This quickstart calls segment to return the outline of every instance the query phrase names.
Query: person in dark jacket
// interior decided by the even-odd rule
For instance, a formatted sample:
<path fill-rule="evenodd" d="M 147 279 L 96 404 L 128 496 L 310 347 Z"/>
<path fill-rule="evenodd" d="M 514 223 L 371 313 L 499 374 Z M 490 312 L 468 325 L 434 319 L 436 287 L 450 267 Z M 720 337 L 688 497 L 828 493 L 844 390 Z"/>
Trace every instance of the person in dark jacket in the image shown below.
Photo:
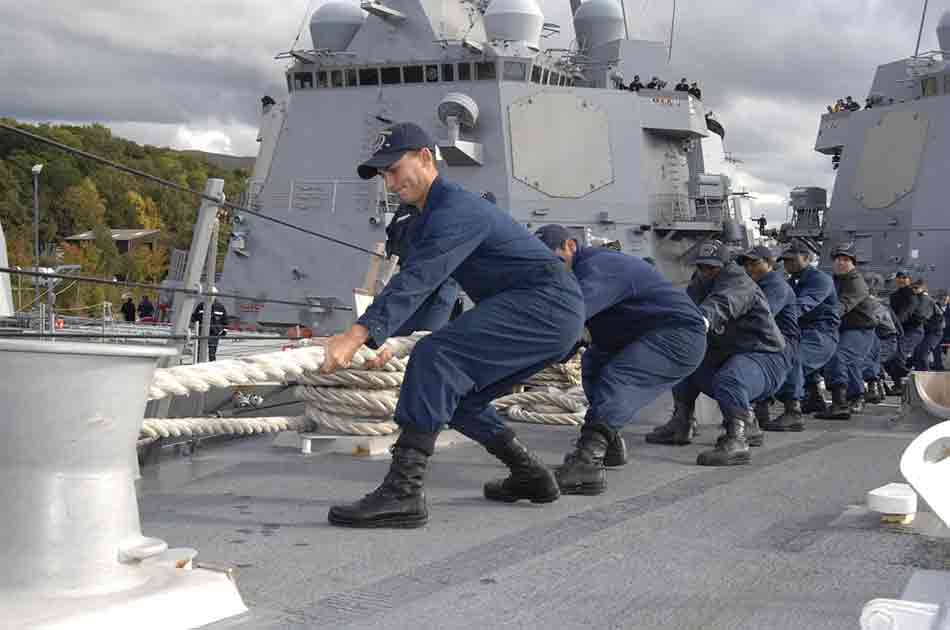
<path fill-rule="evenodd" d="M 224 306 L 219 301 L 214 300 L 212 304 L 208 344 L 208 355 L 209 361 L 215 361 L 220 337 L 226 335 L 226 328 L 228 321 L 228 315 Z M 204 301 L 199 301 L 191 316 L 191 324 L 199 324 L 199 331 L 203 321 L 204 311 Z"/>
<path fill-rule="evenodd" d="M 155 307 L 154 306 L 149 299 L 147 295 L 143 295 L 137 309 L 138 315 L 140 319 L 150 318 L 154 318 Z"/>
<path fill-rule="evenodd" d="M 134 323 L 136 320 L 136 308 L 132 297 L 128 296 L 123 303 L 121 307 L 121 311 L 124 321 Z"/>
<path fill-rule="evenodd" d="M 442 178 L 436 167 L 434 143 L 428 133 L 414 123 L 399 123 L 381 132 L 372 157 L 356 168 L 361 179 L 383 176 L 388 190 L 397 192 L 403 202 L 421 209 L 419 218 L 410 228 L 408 253 L 399 271 L 347 331 L 328 339 L 322 371 L 327 374 L 348 366 L 362 345 L 380 349 L 377 356 L 363 365 L 370 369 L 383 366 L 393 355 L 384 342 L 451 276 L 476 306 L 415 344 L 407 366 L 394 417 L 401 430 L 393 448 L 389 472 L 376 490 L 352 504 L 331 506 L 328 517 L 331 524 L 350 527 L 420 527 L 428 521 L 423 479 L 440 430 L 447 424 L 481 444 L 511 470 L 509 478 L 484 485 L 485 498 L 511 503 L 524 498 L 536 503 L 552 502 L 561 495 L 552 471 L 520 443 L 489 402 L 537 372 L 565 357 L 583 333 L 584 301 L 578 282 L 558 257 L 506 211 Z"/>
<path fill-rule="evenodd" d="M 782 254 L 785 271 L 790 274 L 790 283 L 797 297 L 801 335 L 799 351 L 795 356 L 788 380 L 775 396 L 784 406 L 784 412 L 769 424 L 771 431 L 798 431 L 803 429 L 803 414 L 825 410 L 826 404 L 819 391 L 820 372 L 833 355 L 838 342 L 840 319 L 837 296 L 831 276 L 810 266 L 812 253 L 805 243 L 795 239 Z"/>
<path fill-rule="evenodd" d="M 853 412 L 861 412 L 864 391 L 863 370 L 865 358 L 870 350 L 877 322 L 874 302 L 864 279 L 856 267 L 857 261 L 853 243 L 845 243 L 834 247 L 831 252 L 833 263 L 835 289 L 839 299 L 841 319 L 839 340 L 835 354 L 824 369 L 825 379 L 832 394 L 832 405 L 826 412 L 815 413 L 816 418 L 832 420 L 848 420 Z"/>
<path fill-rule="evenodd" d="M 898 271 L 895 277 L 896 290 L 890 295 L 890 303 L 891 307 L 898 317 L 903 330 L 903 335 L 901 339 L 901 354 L 905 361 L 910 361 L 917 346 L 922 340 L 924 335 L 923 328 L 923 322 L 918 317 L 919 298 L 912 287 L 912 279 L 906 271 Z M 895 389 L 902 390 L 902 383 L 895 381 Z"/>
<path fill-rule="evenodd" d="M 874 315 L 877 323 L 869 352 L 865 360 L 862 375 L 867 386 L 867 393 L 865 397 L 865 402 L 876 404 L 883 401 L 887 394 L 884 388 L 883 379 L 883 372 L 893 370 L 895 361 L 903 362 L 900 357 L 899 342 L 901 331 L 900 324 L 888 303 L 873 295 L 874 305 Z M 906 376 L 906 371 L 899 376 Z"/>
<path fill-rule="evenodd" d="M 453 317 L 459 296 L 458 284 L 450 279 L 441 285 L 392 336 L 397 337 L 407 336 L 417 331 L 434 331 L 440 329 Z M 420 211 L 412 205 L 400 204 L 386 228 L 387 239 L 385 245 L 387 258 L 398 257 L 399 262 L 405 260 L 411 243 L 409 237 L 411 227 L 420 215 Z"/>
<path fill-rule="evenodd" d="M 942 342 L 944 326 L 944 315 L 934 299 L 929 295 L 927 286 L 924 281 L 920 280 L 914 283 L 914 288 L 919 300 L 917 316 L 923 321 L 924 336 L 914 353 L 912 364 L 914 370 L 930 371 L 934 349 Z"/>
<path fill-rule="evenodd" d="M 774 270 L 775 256 L 769 248 L 764 246 L 758 246 L 737 257 L 736 262 L 744 266 L 747 274 L 760 286 L 768 301 L 770 310 L 786 343 L 786 356 L 789 370 L 794 363 L 794 357 L 798 354 L 801 334 L 799 323 L 799 311 L 797 297 L 781 273 Z M 747 439 L 752 447 L 761 445 L 763 440 L 760 429 L 769 430 L 772 423 L 769 411 L 769 400 L 761 399 L 754 402 L 754 421 L 747 429 Z M 779 430 L 801 430 L 789 425 Z"/>
<path fill-rule="evenodd" d="M 938 309 L 942 315 L 944 320 L 943 334 L 941 340 L 934 349 L 933 354 L 933 370 L 938 371 L 945 371 L 944 354 L 944 347 L 950 345 L 950 294 L 946 293 L 942 293 L 936 301 Z"/>
<path fill-rule="evenodd" d="M 638 413 L 660 395 L 694 372 L 702 360 L 706 350 L 706 330 L 703 315 L 690 298 L 664 278 L 654 267 L 640 259 L 605 247 L 580 247 L 564 226 L 553 224 L 542 227 L 534 233 L 562 259 L 576 277 L 584 295 L 586 324 L 591 341 L 582 358 L 582 383 L 589 405 L 575 450 L 568 454 L 556 474 L 562 493 L 598 495 L 606 489 L 605 465 L 623 463 L 621 429 L 635 419 Z M 616 444 L 614 461 L 607 462 L 611 444 Z"/>
<path fill-rule="evenodd" d="M 722 412 L 725 435 L 712 450 L 699 453 L 698 465 L 720 466 L 749 463 L 749 446 L 746 439 L 746 427 L 752 420 L 751 402 L 772 395 L 786 379 L 788 370 L 784 337 L 774 321 L 765 294 L 738 264 L 729 261 L 729 251 L 720 241 L 708 241 L 700 246 L 696 261 L 697 271 L 687 291 L 709 323 L 706 354 L 702 363 L 696 371 L 673 389 L 674 411 L 670 421 L 647 436 L 647 442 L 666 444 L 688 444 L 694 431 L 693 411 L 696 399 L 700 393 L 705 393 L 716 400 Z"/>

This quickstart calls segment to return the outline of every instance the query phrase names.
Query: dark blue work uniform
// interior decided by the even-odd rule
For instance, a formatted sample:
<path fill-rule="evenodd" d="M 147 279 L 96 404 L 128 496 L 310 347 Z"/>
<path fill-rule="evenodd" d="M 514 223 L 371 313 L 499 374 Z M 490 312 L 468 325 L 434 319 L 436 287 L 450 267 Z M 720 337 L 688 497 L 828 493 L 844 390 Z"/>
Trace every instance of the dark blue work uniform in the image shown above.
<path fill-rule="evenodd" d="M 821 370 L 833 356 L 837 346 L 839 337 L 840 315 L 838 311 L 838 298 L 830 274 L 808 267 L 797 274 L 793 274 L 789 281 L 796 295 L 800 314 L 799 323 L 801 334 L 798 351 L 794 356 L 788 379 L 778 392 L 777 398 L 783 401 L 804 399 L 804 388 L 806 384 L 816 383 Z"/>
<path fill-rule="evenodd" d="M 411 354 L 395 414 L 396 423 L 420 432 L 435 433 L 446 423 L 482 444 L 501 433 L 505 425 L 489 402 L 543 368 L 565 357 L 582 334 L 584 317 L 583 297 L 576 280 L 556 255 L 506 213 L 479 196 L 437 176 L 430 188 L 423 212 L 411 228 L 409 254 L 400 269 L 357 322 L 369 329 L 369 345 L 382 344 L 448 279 L 453 278 L 477 305 L 434 333 L 420 340 Z"/>
<path fill-rule="evenodd" d="M 707 353 L 698 369 L 673 389 L 674 397 L 688 405 L 692 404 L 701 392 L 717 400 L 724 417 L 747 412 L 753 401 L 772 395 L 787 378 L 789 366 L 785 350 L 785 341 L 773 318 L 765 295 L 755 282 L 736 263 L 727 263 L 714 281 L 708 283 L 697 276 L 689 288 L 689 294 L 709 322 Z"/>
<path fill-rule="evenodd" d="M 791 365 L 794 357 L 798 352 L 801 334 L 799 319 L 800 314 L 797 297 L 781 272 L 773 271 L 764 275 L 757 283 L 765 295 L 774 319 L 786 342 L 786 354 Z"/>
<path fill-rule="evenodd" d="M 398 337 L 407 336 L 417 331 L 434 331 L 439 329 L 449 321 L 458 296 L 458 285 L 452 280 L 446 280 L 392 336 Z M 417 208 L 401 203 L 386 228 L 387 238 L 385 246 L 387 257 L 398 256 L 400 262 L 406 259 L 411 246 L 410 229 L 421 213 Z"/>
<path fill-rule="evenodd" d="M 684 291 L 676 288 L 651 265 L 643 260 L 606 248 L 580 247 L 574 257 L 573 270 L 584 296 L 587 325 L 592 342 L 582 358 L 582 376 L 584 390 L 590 404 L 585 419 L 585 426 L 603 424 L 616 431 L 634 419 L 639 411 L 693 372 L 702 361 L 706 348 L 706 333 L 702 313 Z"/>

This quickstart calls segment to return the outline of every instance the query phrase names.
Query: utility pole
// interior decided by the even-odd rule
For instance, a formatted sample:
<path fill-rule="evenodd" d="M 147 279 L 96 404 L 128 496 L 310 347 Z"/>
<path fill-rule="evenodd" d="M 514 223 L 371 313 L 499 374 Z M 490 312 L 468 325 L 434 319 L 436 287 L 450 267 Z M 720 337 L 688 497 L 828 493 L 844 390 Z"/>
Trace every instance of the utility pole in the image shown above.
<path fill-rule="evenodd" d="M 39 176 L 43 168 L 43 164 L 36 164 L 31 169 L 33 180 L 34 227 L 34 271 L 39 272 L 39 259 L 40 255 L 39 242 L 39 186 L 38 184 Z M 34 277 L 34 303 L 39 302 L 40 292 L 40 285 Z"/>

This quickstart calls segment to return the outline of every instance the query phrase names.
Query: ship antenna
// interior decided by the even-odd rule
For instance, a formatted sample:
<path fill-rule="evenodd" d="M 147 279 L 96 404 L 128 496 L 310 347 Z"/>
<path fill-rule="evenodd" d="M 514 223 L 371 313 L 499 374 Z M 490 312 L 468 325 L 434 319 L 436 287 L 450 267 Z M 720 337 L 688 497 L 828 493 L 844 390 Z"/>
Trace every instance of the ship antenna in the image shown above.
<path fill-rule="evenodd" d="M 311 10 L 314 0 L 309 0 L 307 6 L 304 16 L 302 20 L 296 36 L 289 50 L 293 51 L 301 36 L 303 32 L 304 27 L 309 16 L 310 16 Z"/>
<path fill-rule="evenodd" d="M 676 10 L 676 0 L 673 0 L 673 8 L 671 21 L 670 36 L 670 40 L 668 56 L 668 64 L 671 60 L 672 52 L 673 45 L 675 24 Z"/>
<path fill-rule="evenodd" d="M 924 0 L 924 4 L 923 9 L 916 46 L 915 49 L 914 57 L 918 56 L 925 20 L 929 0 Z"/>

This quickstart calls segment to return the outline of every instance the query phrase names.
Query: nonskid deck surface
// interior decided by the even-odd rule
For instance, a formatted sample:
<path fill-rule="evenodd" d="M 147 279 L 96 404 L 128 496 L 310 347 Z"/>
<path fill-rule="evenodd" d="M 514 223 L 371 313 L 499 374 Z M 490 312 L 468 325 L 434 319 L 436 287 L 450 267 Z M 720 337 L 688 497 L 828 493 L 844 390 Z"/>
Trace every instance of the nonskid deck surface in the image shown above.
<path fill-rule="evenodd" d="M 144 532 L 178 546 L 196 547 L 200 560 L 237 565 L 239 588 L 252 612 L 212 628 L 644 628 L 849 629 L 857 627 L 861 606 L 874 597 L 897 597 L 914 568 L 950 569 L 950 547 L 937 541 L 947 530 L 933 524 L 932 514 L 919 514 L 917 524 L 931 524 L 927 533 L 887 528 L 863 508 L 866 491 L 899 478 L 898 458 L 915 434 L 887 428 L 896 406 L 878 406 L 848 422 L 810 421 L 804 433 L 768 433 L 764 448 L 754 449 L 752 465 L 717 469 L 694 466 L 696 454 L 716 441 L 716 427 L 708 426 L 693 445 L 682 447 L 647 445 L 642 438 L 651 425 L 637 425 L 626 430 L 631 462 L 608 473 L 608 492 L 598 497 L 566 496 L 550 505 L 488 503 L 481 496 L 482 483 L 505 472 L 491 456 L 472 443 L 443 449 L 433 458 L 427 486 L 431 519 L 422 530 L 348 530 L 328 526 L 325 514 L 332 503 L 352 500 L 373 489 L 388 469 L 388 458 L 369 460 L 334 454 L 304 456 L 295 450 L 275 448 L 267 436 L 206 448 L 192 458 L 167 459 L 143 470 L 139 494 Z M 574 438 L 576 429 L 515 425 L 519 435 L 551 464 L 557 463 Z"/>

